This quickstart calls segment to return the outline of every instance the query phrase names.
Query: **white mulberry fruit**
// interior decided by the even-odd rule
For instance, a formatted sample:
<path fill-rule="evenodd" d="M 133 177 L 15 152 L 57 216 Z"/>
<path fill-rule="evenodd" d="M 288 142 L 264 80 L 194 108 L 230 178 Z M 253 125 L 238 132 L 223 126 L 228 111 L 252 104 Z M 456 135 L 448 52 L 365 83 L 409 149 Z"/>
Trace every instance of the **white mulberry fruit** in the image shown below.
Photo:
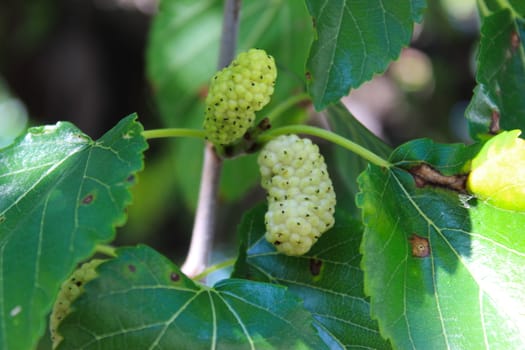
<path fill-rule="evenodd" d="M 309 251 L 312 246 L 322 234 L 334 225 L 334 215 L 336 200 L 334 189 L 328 174 L 326 164 L 317 146 L 308 139 L 300 138 L 296 135 L 284 135 L 276 138 L 266 144 L 258 157 L 258 162 L 262 178 L 262 187 L 267 190 L 268 210 L 265 215 L 266 239 L 275 246 L 278 251 L 287 255 L 302 255 Z"/>
<path fill-rule="evenodd" d="M 241 138 L 244 134 L 253 124 L 255 120 L 255 113 L 264 107 L 269 102 L 274 89 L 277 72 L 274 59 L 263 50 L 259 49 L 251 49 L 246 52 L 240 53 L 230 65 L 215 74 L 211 81 L 206 101 L 206 108 L 204 126 L 208 139 L 215 144 L 224 145 L 229 144 Z"/>
<path fill-rule="evenodd" d="M 58 327 L 61 322 L 70 312 L 70 304 L 84 292 L 84 285 L 95 278 L 97 274 L 95 270 L 97 266 L 101 264 L 104 260 L 102 259 L 95 259 L 81 265 L 62 285 L 59 292 L 50 317 L 50 329 L 51 339 L 53 343 L 53 349 L 56 348 L 63 338 L 57 331 Z"/>

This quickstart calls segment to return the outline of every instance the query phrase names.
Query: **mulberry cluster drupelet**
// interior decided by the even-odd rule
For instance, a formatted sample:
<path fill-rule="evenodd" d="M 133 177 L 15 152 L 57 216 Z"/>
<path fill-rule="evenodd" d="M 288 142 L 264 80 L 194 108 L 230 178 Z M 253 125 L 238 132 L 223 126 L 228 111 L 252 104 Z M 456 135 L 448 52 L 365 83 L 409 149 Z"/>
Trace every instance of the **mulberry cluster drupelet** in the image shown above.
<path fill-rule="evenodd" d="M 263 50 L 259 49 L 251 49 L 246 52 L 240 53 L 230 65 L 215 74 L 211 81 L 206 102 L 206 108 L 204 126 L 209 140 L 214 144 L 225 145 L 239 140 L 253 124 L 255 120 L 255 112 L 263 108 L 269 102 L 274 89 L 277 72 L 274 59 Z"/>
<path fill-rule="evenodd" d="M 335 192 L 328 174 L 326 164 L 317 146 L 308 139 L 300 138 L 296 135 L 282 135 L 267 143 L 259 154 L 258 161 L 262 178 L 262 187 L 267 190 L 268 210 L 265 216 L 266 234 L 266 239 L 275 246 L 278 251 L 287 255 L 301 255 L 306 253 L 324 232 L 331 228 L 334 224 L 334 213 L 336 202 Z"/>
<path fill-rule="evenodd" d="M 85 284 L 89 281 L 93 280 L 97 275 L 95 270 L 97 266 L 101 264 L 104 260 L 100 259 L 95 259 L 81 265 L 62 285 L 54 305 L 50 319 L 50 332 L 53 343 L 53 348 L 56 348 L 63 338 L 58 332 L 58 327 L 63 319 L 70 313 L 70 309 L 71 303 L 83 293 Z"/>

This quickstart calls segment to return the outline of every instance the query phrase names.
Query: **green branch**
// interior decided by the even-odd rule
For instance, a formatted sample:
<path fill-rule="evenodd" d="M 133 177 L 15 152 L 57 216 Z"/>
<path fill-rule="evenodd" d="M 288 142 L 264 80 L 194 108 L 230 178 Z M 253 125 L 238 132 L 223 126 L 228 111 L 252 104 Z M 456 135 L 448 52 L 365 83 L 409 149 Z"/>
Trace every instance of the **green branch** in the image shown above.
<path fill-rule="evenodd" d="M 304 125 L 291 125 L 287 126 L 271 129 L 263 134 L 258 138 L 258 142 L 267 142 L 279 135 L 292 134 L 305 134 L 318 137 L 324 139 L 347 149 L 372 163 L 379 166 L 388 168 L 392 166 L 391 163 L 364 147 L 337 134 L 327 130 L 316 127 Z"/>
<path fill-rule="evenodd" d="M 166 128 L 162 129 L 158 129 L 146 130 L 141 133 L 147 139 L 161 138 L 180 137 L 191 137 L 200 138 L 204 139 L 206 135 L 206 131 L 199 129 L 172 128 Z"/>

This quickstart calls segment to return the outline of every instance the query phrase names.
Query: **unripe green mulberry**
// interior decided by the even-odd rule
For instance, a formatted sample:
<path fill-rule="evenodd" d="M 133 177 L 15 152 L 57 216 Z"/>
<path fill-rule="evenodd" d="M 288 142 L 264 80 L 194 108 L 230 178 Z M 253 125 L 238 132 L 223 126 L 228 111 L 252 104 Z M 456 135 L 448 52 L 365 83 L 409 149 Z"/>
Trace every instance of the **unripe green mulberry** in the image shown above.
<path fill-rule="evenodd" d="M 265 216 L 266 234 L 266 239 L 275 246 L 278 251 L 287 255 L 301 255 L 306 253 L 322 234 L 334 225 L 334 214 L 336 199 L 332 183 L 329 177 L 324 159 L 319 152 L 319 148 L 308 139 L 302 139 L 295 135 L 283 135 L 267 143 L 259 154 L 258 161 L 262 178 L 262 187 L 268 191 L 268 210 Z"/>
<path fill-rule="evenodd" d="M 204 125 L 209 140 L 215 144 L 225 145 L 240 139 L 253 124 L 255 120 L 255 112 L 260 110 L 269 102 L 274 90 L 275 81 L 277 74 L 274 59 L 263 50 L 257 49 L 251 49 L 246 52 L 240 53 L 230 65 L 215 74 L 211 81 L 206 102 L 206 111 Z"/>
<path fill-rule="evenodd" d="M 97 266 L 101 264 L 104 260 L 99 259 L 95 259 L 85 263 L 72 274 L 62 285 L 54 305 L 50 319 L 50 332 L 53 343 L 53 348 L 56 348 L 63 338 L 57 331 L 59 324 L 70 312 L 70 304 L 84 292 L 84 284 L 94 279 L 97 275 L 95 270 Z"/>

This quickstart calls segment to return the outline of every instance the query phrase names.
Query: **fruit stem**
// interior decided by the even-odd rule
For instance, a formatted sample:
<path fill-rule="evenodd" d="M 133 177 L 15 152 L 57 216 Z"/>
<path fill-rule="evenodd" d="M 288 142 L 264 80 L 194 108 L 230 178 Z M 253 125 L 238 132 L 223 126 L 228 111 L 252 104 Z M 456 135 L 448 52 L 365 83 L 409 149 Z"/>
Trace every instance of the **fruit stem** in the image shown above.
<path fill-rule="evenodd" d="M 147 139 L 163 138 L 178 137 L 192 137 L 205 139 L 206 134 L 204 130 L 195 129 L 175 128 L 163 128 L 165 129 L 160 129 L 144 130 L 142 133 L 143 137 Z"/>
<path fill-rule="evenodd" d="M 199 274 L 192 279 L 198 281 L 205 278 L 210 274 L 214 272 L 234 265 L 236 258 L 233 258 L 226 260 L 213 265 L 207 268 Z"/>
<path fill-rule="evenodd" d="M 321 128 L 305 125 L 290 125 L 277 128 L 271 129 L 263 134 L 258 138 L 258 142 L 266 142 L 280 135 L 289 134 L 305 134 L 322 138 L 349 150 L 372 163 L 379 166 L 388 168 L 392 166 L 392 164 L 366 148 L 335 133 Z"/>
<path fill-rule="evenodd" d="M 267 117 L 271 123 L 279 117 L 287 110 L 300 102 L 304 101 L 308 101 L 311 99 L 310 98 L 309 94 L 305 93 L 300 93 L 302 94 L 295 95 L 289 98 L 278 105 L 269 113 Z"/>

